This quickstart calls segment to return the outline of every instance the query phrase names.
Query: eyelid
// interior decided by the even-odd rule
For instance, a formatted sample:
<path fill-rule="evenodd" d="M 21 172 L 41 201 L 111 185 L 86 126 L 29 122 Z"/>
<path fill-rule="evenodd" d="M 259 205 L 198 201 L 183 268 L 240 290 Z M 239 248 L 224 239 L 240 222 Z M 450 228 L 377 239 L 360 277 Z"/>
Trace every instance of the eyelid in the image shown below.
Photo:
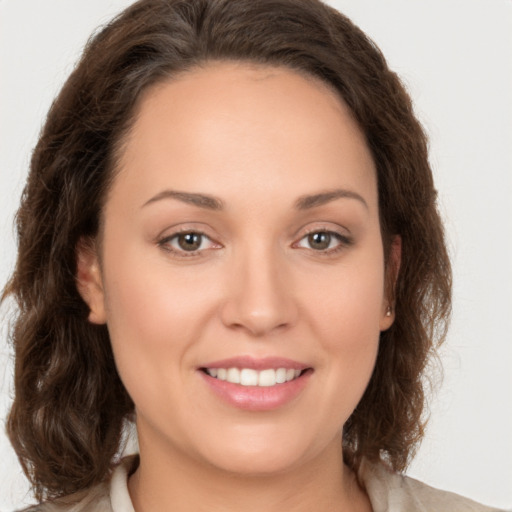
<path fill-rule="evenodd" d="M 353 236 L 340 229 L 320 225 L 308 228 L 307 228 L 292 246 L 300 249 L 304 249 L 309 251 L 316 255 L 323 256 L 332 256 L 354 244 Z M 333 248 L 322 250 L 318 250 L 311 248 L 299 247 L 298 244 L 308 236 L 317 233 L 326 233 L 335 237 L 339 243 Z"/>
<path fill-rule="evenodd" d="M 343 226 L 329 222 L 325 222 L 309 223 L 306 225 L 301 227 L 297 232 L 297 239 L 301 239 L 310 234 L 316 233 L 323 232 L 334 234 L 344 239 L 352 239 L 353 237 L 350 230 Z"/>
<path fill-rule="evenodd" d="M 169 228 L 163 232 L 164 234 L 158 236 L 155 243 L 163 250 L 178 257 L 183 258 L 197 257 L 204 256 L 204 253 L 212 249 L 218 249 L 223 248 L 222 244 L 218 242 L 203 229 L 189 225 L 185 226 L 180 226 L 169 231 Z M 313 227 L 309 227 L 303 230 L 301 235 L 292 245 L 293 248 L 305 249 L 316 255 L 323 256 L 331 256 L 354 244 L 354 238 L 349 234 L 345 232 L 349 230 L 323 225 L 318 225 Z M 209 240 L 212 245 L 211 247 L 189 251 L 171 246 L 169 242 L 182 234 L 196 234 Z M 339 242 L 335 247 L 324 249 L 317 249 L 298 246 L 309 235 L 316 233 L 325 233 L 331 235 Z"/>
<path fill-rule="evenodd" d="M 159 235 L 156 240 L 156 244 L 163 250 L 178 257 L 190 258 L 191 257 L 199 257 L 204 255 L 203 253 L 211 249 L 219 249 L 223 247 L 220 243 L 213 239 L 213 237 L 208 234 L 202 229 L 189 226 L 182 226 L 169 232 L 168 230 L 164 231 L 165 234 Z M 196 234 L 207 239 L 212 243 L 214 247 L 204 249 L 200 249 L 192 251 L 188 251 L 171 246 L 170 241 L 183 234 Z"/>

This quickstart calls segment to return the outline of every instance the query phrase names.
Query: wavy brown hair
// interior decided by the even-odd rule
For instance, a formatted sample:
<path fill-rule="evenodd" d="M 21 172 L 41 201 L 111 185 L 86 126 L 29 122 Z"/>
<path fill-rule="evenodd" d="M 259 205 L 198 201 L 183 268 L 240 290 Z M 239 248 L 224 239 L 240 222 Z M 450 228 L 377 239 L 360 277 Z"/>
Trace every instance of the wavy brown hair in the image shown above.
<path fill-rule="evenodd" d="M 414 114 L 409 96 L 373 42 L 342 14 L 316 0 L 142 0 L 129 7 L 89 41 L 80 61 L 52 105 L 32 157 L 30 172 L 17 216 L 18 258 L 14 273 L 2 297 L 13 296 L 18 306 L 11 333 L 15 354 L 15 397 L 7 424 L 8 435 L 39 500 L 69 494 L 105 480 L 116 458 L 124 421 L 135 408 L 118 376 L 106 327 L 88 323 L 88 308 L 77 291 L 75 249 L 80 238 L 97 236 L 105 198 L 116 171 L 116 157 L 133 120 L 135 107 L 142 92 L 155 83 L 166 80 L 211 60 L 235 60 L 288 68 L 319 78 L 334 88 L 350 108 L 366 138 L 376 164 L 383 240 L 387 255 L 394 235 L 402 236 L 402 260 L 395 287 L 389 286 L 397 317 L 392 327 L 382 334 L 375 370 L 364 396 L 344 428 L 344 451 L 347 462 L 356 470 L 364 456 L 371 461 L 385 460 L 394 470 L 404 470 L 424 430 L 424 372 L 431 355 L 444 336 L 450 309 L 451 275 L 428 157 L 426 137 Z"/>

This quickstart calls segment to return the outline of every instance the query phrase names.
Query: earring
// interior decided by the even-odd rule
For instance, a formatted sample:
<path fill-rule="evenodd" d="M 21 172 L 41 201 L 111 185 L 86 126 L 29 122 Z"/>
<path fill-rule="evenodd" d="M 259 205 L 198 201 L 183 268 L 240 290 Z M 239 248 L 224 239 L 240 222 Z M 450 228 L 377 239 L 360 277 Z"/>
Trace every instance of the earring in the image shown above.
<path fill-rule="evenodd" d="M 392 308 L 389 304 L 386 310 L 386 316 L 389 317 L 391 316 L 392 312 Z"/>

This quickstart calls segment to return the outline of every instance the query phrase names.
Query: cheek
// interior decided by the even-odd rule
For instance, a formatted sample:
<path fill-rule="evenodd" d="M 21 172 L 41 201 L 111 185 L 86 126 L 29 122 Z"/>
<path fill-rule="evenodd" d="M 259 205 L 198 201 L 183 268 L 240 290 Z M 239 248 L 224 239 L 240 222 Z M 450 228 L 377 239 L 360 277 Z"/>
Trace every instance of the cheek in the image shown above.
<path fill-rule="evenodd" d="M 155 265 L 146 265 L 135 273 L 128 258 L 124 258 L 124 263 L 111 268 L 110 280 L 107 284 L 107 322 L 117 368 L 123 384 L 135 404 L 137 413 L 156 421 L 161 417 L 170 422 L 169 411 L 183 402 L 183 390 L 190 377 L 194 351 L 194 341 L 199 338 L 206 308 L 205 300 L 195 286 L 186 286 L 178 279 L 174 279 Z"/>
<path fill-rule="evenodd" d="M 348 294 L 344 295 L 336 302 L 332 301 L 321 310 L 321 301 L 316 302 L 315 320 L 311 321 L 313 326 L 326 354 L 329 358 L 327 364 L 338 369 L 330 374 L 333 378 L 340 379 L 355 384 L 359 387 L 359 383 L 365 386 L 365 382 L 372 372 L 378 347 L 380 335 L 379 325 L 381 302 L 373 293 L 363 293 L 360 287 L 353 290 L 347 287 Z M 346 382 L 343 387 L 347 388 Z"/>
<path fill-rule="evenodd" d="M 104 253 L 109 256 L 104 261 L 107 317 L 107 323 L 117 367 L 122 380 L 137 407 L 160 409 L 191 376 L 197 363 L 197 353 L 200 342 L 209 328 L 217 310 L 218 290 L 219 275 L 218 270 L 198 265 L 192 269 L 178 266 L 168 261 L 166 255 L 141 243 L 123 243 L 111 236 L 110 246 L 105 248 Z M 179 395 L 172 400 L 180 400 Z"/>
<path fill-rule="evenodd" d="M 308 286 L 310 292 L 303 296 L 304 310 L 308 312 L 310 322 L 319 331 L 325 333 L 325 339 L 335 349 L 341 345 L 358 350 L 365 341 L 372 343 L 378 338 L 380 331 L 380 324 L 384 294 L 384 271 L 378 250 L 374 255 L 370 253 L 367 262 L 359 261 L 353 265 L 349 261 L 345 266 L 341 265 L 337 271 L 326 273 L 324 277 L 316 275 L 314 286 Z"/>
<path fill-rule="evenodd" d="M 106 301 L 109 330 L 124 332 L 122 337 L 135 343 L 140 342 L 148 344 L 162 343 L 167 345 L 170 339 L 188 338 L 192 334 L 198 315 L 208 309 L 208 300 L 204 293 L 204 283 L 199 272 L 177 273 L 160 254 L 149 258 L 136 249 L 123 251 L 122 257 L 113 256 L 110 264 L 105 273 L 108 277 L 106 284 Z"/>
<path fill-rule="evenodd" d="M 369 258 L 368 264 L 362 265 L 340 267 L 339 272 L 331 274 L 327 280 L 317 281 L 317 285 L 324 285 L 314 287 L 304 303 L 304 314 L 312 330 L 312 335 L 321 343 L 325 357 L 321 363 L 322 367 L 330 371 L 318 372 L 324 380 L 322 384 L 325 400 L 330 400 L 330 410 L 338 410 L 341 415 L 341 422 L 345 421 L 352 412 L 362 396 L 370 378 L 375 364 L 380 338 L 380 324 L 384 291 L 384 274 L 379 252 L 375 251 L 376 257 Z"/>
<path fill-rule="evenodd" d="M 169 361 L 182 361 L 187 349 L 187 340 L 192 339 L 197 326 L 195 319 L 194 306 L 198 309 L 201 298 L 195 286 L 183 286 L 170 274 L 169 267 L 163 258 L 159 260 L 143 257 L 143 249 L 136 245 L 118 243 L 105 248 L 106 259 L 104 265 L 107 323 L 116 362 L 121 377 L 132 398 L 137 403 L 137 396 L 150 396 L 148 392 L 159 383 L 154 382 L 157 377 L 170 380 L 162 383 L 169 390 L 173 379 L 180 378 L 175 369 L 169 372 Z"/>

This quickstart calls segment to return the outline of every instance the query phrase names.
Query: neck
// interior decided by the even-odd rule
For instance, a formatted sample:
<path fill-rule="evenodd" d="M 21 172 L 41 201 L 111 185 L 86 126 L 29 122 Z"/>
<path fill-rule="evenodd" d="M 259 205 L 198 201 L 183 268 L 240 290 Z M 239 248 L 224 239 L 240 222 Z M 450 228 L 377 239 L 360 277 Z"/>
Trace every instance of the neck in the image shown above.
<path fill-rule="evenodd" d="M 323 512 L 343 511 L 348 512 L 369 512 L 371 508 L 368 498 L 358 484 L 354 474 L 342 461 L 341 439 L 336 439 L 327 450 L 313 459 L 277 474 L 239 474 L 223 470 L 192 458 L 175 447 L 147 445 L 142 437 L 140 444 L 140 465 L 129 481 L 129 491 L 136 512 L 155 512 L 171 510 L 178 512 L 208 512 L 213 510 L 255 512 L 280 512 L 284 510 L 296 512 L 310 511 Z"/>

